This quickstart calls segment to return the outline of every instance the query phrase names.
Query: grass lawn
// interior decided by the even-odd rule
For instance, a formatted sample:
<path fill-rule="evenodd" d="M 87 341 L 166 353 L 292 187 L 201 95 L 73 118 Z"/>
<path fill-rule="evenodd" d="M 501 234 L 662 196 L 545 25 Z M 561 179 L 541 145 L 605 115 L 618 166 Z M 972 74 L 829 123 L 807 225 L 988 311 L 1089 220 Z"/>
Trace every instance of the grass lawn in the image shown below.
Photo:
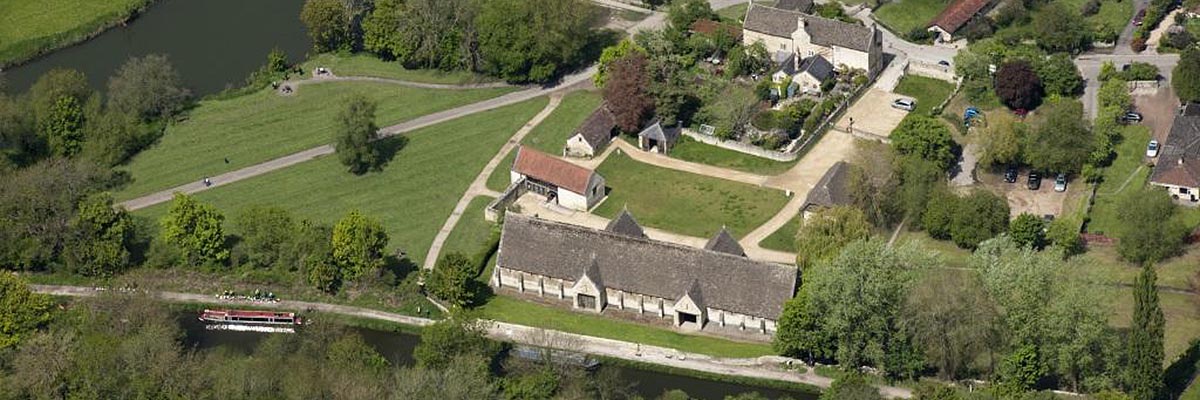
<path fill-rule="evenodd" d="M 1189 295 L 1159 291 L 1160 304 L 1166 321 L 1165 327 L 1164 344 L 1165 355 L 1163 363 L 1170 363 L 1186 349 L 1190 340 L 1200 335 L 1200 310 L 1198 310 L 1196 295 Z M 1110 318 L 1110 324 L 1120 328 L 1128 328 L 1131 322 L 1134 303 L 1132 289 L 1107 286 L 1095 286 L 1108 300 L 1113 312 Z"/>
<path fill-rule="evenodd" d="M 1144 185 L 1150 173 L 1150 169 L 1145 166 L 1142 161 L 1146 144 L 1150 138 L 1149 130 L 1146 126 L 1132 125 L 1124 129 L 1122 141 L 1117 145 L 1116 150 L 1117 155 L 1110 166 L 1102 172 L 1103 180 L 1097 190 L 1097 195 L 1090 216 L 1088 227 L 1089 233 L 1104 234 L 1112 233 L 1118 225 L 1116 204 L 1123 194 L 1130 190 L 1136 190 Z"/>
<path fill-rule="evenodd" d="M 774 250 L 792 253 L 796 253 L 796 245 L 795 240 L 797 232 L 800 226 L 800 219 L 798 215 L 792 219 L 773 233 L 761 241 L 759 245 L 764 248 Z"/>
<path fill-rule="evenodd" d="M 681 136 L 675 147 L 671 149 L 670 156 L 682 160 L 753 173 L 763 175 L 777 175 L 786 171 L 795 165 L 798 160 L 789 162 L 782 162 L 746 154 L 703 143 L 686 136 Z"/>
<path fill-rule="evenodd" d="M 123 20 L 135 10 L 145 7 L 151 0 L 0 0 L 0 66 L 27 59 L 39 53 L 82 40 L 101 28 Z"/>
<path fill-rule="evenodd" d="M 929 114 L 933 108 L 939 105 L 949 97 L 954 90 L 954 85 L 948 82 L 937 79 L 913 75 L 904 75 L 893 92 L 912 97 L 916 99 L 916 105 L 914 113 Z"/>
<path fill-rule="evenodd" d="M 1085 18 L 1089 25 L 1094 26 L 1107 25 L 1117 32 L 1121 32 L 1125 25 L 1130 23 L 1133 13 L 1133 2 L 1119 0 L 1101 0 L 1100 4 L 1101 6 L 1097 14 Z M 1063 0 L 1062 4 L 1069 9 L 1076 10 L 1080 10 L 1087 0 Z"/>
<path fill-rule="evenodd" d="M 136 156 L 124 169 L 130 172 L 133 182 L 116 195 L 118 199 L 125 200 L 248 166 L 331 142 L 336 116 L 343 109 L 344 100 L 354 95 L 361 95 L 377 102 L 376 124 L 386 126 L 438 111 L 495 97 L 514 90 L 509 88 L 470 90 L 431 90 L 368 82 L 330 82 L 302 86 L 294 96 L 280 96 L 270 89 L 233 99 L 201 102 L 190 114 L 186 121 L 170 126 L 156 145 Z"/>
<path fill-rule="evenodd" d="M 745 16 L 747 10 L 749 6 L 749 2 L 740 2 L 736 4 L 725 8 L 723 8 L 715 11 L 720 20 L 729 23 L 741 24 Z M 773 0 L 754 0 L 753 2 L 760 5 L 773 6 L 776 2 Z"/>
<path fill-rule="evenodd" d="M 626 205 L 641 224 L 681 234 L 699 237 L 710 237 L 725 224 L 736 237 L 742 237 L 777 213 L 787 201 L 783 191 L 647 165 L 636 161 L 624 154 L 613 153 L 598 169 L 611 189 L 608 199 L 593 212 L 611 219 Z"/>
<path fill-rule="evenodd" d="M 966 268 L 968 260 L 972 253 L 970 250 L 962 249 L 958 247 L 953 242 L 945 240 L 938 240 L 931 237 L 926 233 L 922 231 L 915 231 L 903 230 L 897 239 L 896 245 L 900 245 L 911 242 L 919 243 L 922 248 L 933 251 L 938 254 L 947 267 L 958 268 Z M 880 236 L 878 240 L 890 240 L 890 231 L 887 236 Z"/>
<path fill-rule="evenodd" d="M 561 103 L 551 114 L 524 137 L 521 143 L 546 153 L 556 155 L 561 155 L 567 140 L 589 115 L 598 108 L 602 101 L 600 93 L 593 91 L 576 91 L 564 97 Z M 501 164 L 506 167 L 512 164 Z"/>
<path fill-rule="evenodd" d="M 1075 275 L 1089 282 L 1098 283 L 1123 284 L 1134 284 L 1141 269 L 1138 265 L 1121 261 L 1114 246 L 1092 246 L 1085 254 L 1078 256 L 1082 261 L 1081 266 Z M 1200 278 L 1200 246 L 1193 245 L 1185 248 L 1186 254 L 1166 260 L 1156 265 L 1157 279 L 1157 286 L 1188 290 L 1190 286 L 1190 280 Z"/>
<path fill-rule="evenodd" d="M 488 178 L 485 185 L 490 189 L 495 191 L 502 192 L 511 184 L 511 179 L 510 172 L 517 153 L 515 147 L 501 162 Z"/>
<path fill-rule="evenodd" d="M 774 354 L 768 344 L 737 342 L 713 337 L 681 334 L 668 329 L 630 322 L 541 305 L 502 295 L 493 296 L 485 305 L 477 309 L 479 317 L 518 324 L 534 326 L 599 337 L 677 349 L 681 351 L 704 354 L 721 357 L 734 357 L 743 358 Z"/>
<path fill-rule="evenodd" d="M 487 241 L 493 229 L 494 224 L 485 220 L 483 210 L 494 198 L 485 196 L 479 196 L 472 199 L 458 223 L 447 239 L 443 246 L 441 253 L 443 255 L 453 252 L 459 252 L 467 256 L 471 257 L 480 252 Z"/>
<path fill-rule="evenodd" d="M 275 205 L 291 211 L 297 216 L 331 224 L 354 208 L 381 221 L 390 237 L 389 249 L 404 249 L 417 264 L 421 263 L 434 237 L 467 187 L 488 161 L 514 133 L 547 104 L 546 97 L 476 114 L 418 130 L 404 136 L 386 139 L 393 144 L 406 142 L 381 172 L 358 176 L 347 173 L 336 157 L 328 156 L 263 175 L 196 194 L 199 200 L 213 204 L 226 215 L 233 215 L 246 207 L 258 204 Z M 165 203 L 136 212 L 149 218 L 164 214 L 169 204 Z"/>
<path fill-rule="evenodd" d="M 938 15 L 949 2 L 945 0 L 899 0 L 886 3 L 875 10 L 874 14 L 877 20 L 899 35 L 906 35 L 911 31 L 918 28 L 923 28 Z"/>
<path fill-rule="evenodd" d="M 372 55 L 366 54 L 341 55 L 326 53 L 318 55 L 303 63 L 301 67 L 308 75 L 317 67 L 329 68 L 334 75 L 343 76 L 364 76 L 384 78 L 426 83 L 445 84 L 462 84 L 496 82 L 495 78 L 463 71 L 444 71 L 428 69 L 422 69 L 412 70 L 404 68 L 400 63 L 384 61 Z"/>

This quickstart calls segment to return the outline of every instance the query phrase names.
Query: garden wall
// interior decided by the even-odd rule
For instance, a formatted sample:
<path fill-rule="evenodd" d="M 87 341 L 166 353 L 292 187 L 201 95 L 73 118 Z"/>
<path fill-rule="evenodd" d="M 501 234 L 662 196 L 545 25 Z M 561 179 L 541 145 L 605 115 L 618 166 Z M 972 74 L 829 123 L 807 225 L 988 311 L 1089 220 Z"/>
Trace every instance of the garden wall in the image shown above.
<path fill-rule="evenodd" d="M 952 83 L 956 82 L 956 75 L 951 67 L 937 64 L 914 60 L 910 60 L 904 68 L 905 74 L 909 74 L 947 81 Z"/>
<path fill-rule="evenodd" d="M 799 155 L 793 152 L 790 153 L 763 149 L 757 146 L 747 144 L 737 141 L 732 141 L 722 140 L 714 136 L 706 135 L 685 127 L 682 131 L 684 135 L 700 142 L 738 152 L 782 162 L 787 162 L 794 161 Z"/>

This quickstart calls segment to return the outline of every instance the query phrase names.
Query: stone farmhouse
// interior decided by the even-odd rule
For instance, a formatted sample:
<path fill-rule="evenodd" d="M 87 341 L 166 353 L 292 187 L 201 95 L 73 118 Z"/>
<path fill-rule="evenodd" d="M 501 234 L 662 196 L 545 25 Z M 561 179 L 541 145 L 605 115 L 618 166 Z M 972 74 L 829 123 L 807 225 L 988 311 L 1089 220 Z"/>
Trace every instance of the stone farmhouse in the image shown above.
<path fill-rule="evenodd" d="M 648 239 L 631 215 L 623 211 L 604 231 L 509 213 L 504 221 L 496 264 L 489 283 L 498 289 L 510 290 L 569 303 L 573 309 L 604 314 L 616 312 L 635 313 L 645 317 L 670 320 L 674 326 L 686 330 L 703 330 L 721 333 L 751 332 L 764 335 L 773 335 L 785 301 L 792 298 L 798 282 L 797 268 L 754 261 L 746 258 L 735 240 L 723 229 L 705 250 Z"/>
<path fill-rule="evenodd" d="M 938 42 L 950 43 L 954 40 L 954 34 L 979 14 L 986 12 L 986 10 L 993 3 L 992 0 L 955 0 L 943 9 L 941 13 L 932 20 L 929 25 L 927 30 L 934 33 Z"/>
<path fill-rule="evenodd" d="M 830 167 L 809 193 L 802 210 L 803 218 L 807 219 L 815 213 L 821 210 L 841 205 L 852 205 L 848 184 L 850 176 L 850 163 L 839 161 Z"/>
<path fill-rule="evenodd" d="M 616 123 L 614 116 L 606 105 L 602 104 L 586 119 L 568 139 L 563 152 L 563 156 L 580 157 L 593 157 L 601 153 L 612 139 Z"/>
<path fill-rule="evenodd" d="M 1158 157 L 1158 161 L 1150 177 L 1150 184 L 1164 187 L 1173 198 L 1192 203 L 1200 202 L 1200 104 L 1187 104 L 1175 118 Z"/>
<path fill-rule="evenodd" d="M 800 12 L 755 4 L 751 4 L 747 10 L 743 25 L 743 43 L 748 46 L 760 41 L 776 60 L 793 63 L 792 69 L 798 72 L 803 61 L 811 57 L 820 56 L 835 67 L 864 70 L 872 80 L 881 71 L 883 62 L 882 34 L 876 26 L 866 26 L 823 18 Z"/>
<path fill-rule="evenodd" d="M 535 193 L 546 197 L 547 201 L 555 203 L 566 208 L 586 212 L 599 202 L 606 195 L 605 180 L 592 170 L 571 163 L 542 152 L 521 146 L 514 161 L 510 174 L 511 185 L 521 185 L 520 191 Z"/>

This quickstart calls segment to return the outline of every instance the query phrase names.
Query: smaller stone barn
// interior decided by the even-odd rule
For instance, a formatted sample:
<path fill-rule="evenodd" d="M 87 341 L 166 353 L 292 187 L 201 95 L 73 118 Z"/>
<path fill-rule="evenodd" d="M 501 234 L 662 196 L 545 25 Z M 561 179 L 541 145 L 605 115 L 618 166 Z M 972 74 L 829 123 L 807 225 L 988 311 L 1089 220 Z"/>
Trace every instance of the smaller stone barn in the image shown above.
<path fill-rule="evenodd" d="M 548 202 L 552 202 L 569 209 L 587 212 L 605 196 L 605 180 L 592 170 L 571 163 L 545 153 L 522 146 L 517 149 L 518 153 L 511 170 L 510 175 L 512 184 L 519 184 L 521 190 L 545 196 Z"/>
<path fill-rule="evenodd" d="M 646 238 L 631 216 L 626 211 L 604 230 L 560 223 L 517 214 L 508 214 L 503 224 L 496 266 L 490 279 L 492 287 L 560 300 L 577 310 L 600 313 L 627 312 L 671 321 L 673 326 L 688 330 L 705 330 L 717 333 L 744 331 L 773 336 L 785 302 L 794 295 L 799 272 L 793 267 L 754 261 L 740 255 L 741 248 L 724 229 L 710 244 L 711 249 L 700 249 Z"/>
<path fill-rule="evenodd" d="M 945 7 L 940 14 L 933 19 L 930 23 L 927 30 L 934 33 L 938 41 L 943 42 L 952 42 L 954 39 L 954 34 L 979 14 L 984 13 L 993 0 L 955 0 Z"/>
<path fill-rule="evenodd" d="M 681 134 L 681 130 L 678 126 L 674 127 L 663 127 L 661 121 L 656 120 L 644 129 L 638 134 L 639 140 L 639 147 L 644 151 L 653 152 L 663 154 L 668 154 L 678 141 Z"/>
<path fill-rule="evenodd" d="M 564 147 L 564 156 L 579 157 L 593 157 L 601 153 L 612 139 L 616 124 L 615 118 L 606 104 L 602 104 L 583 122 L 569 139 Z"/>
<path fill-rule="evenodd" d="M 810 192 L 802 209 L 802 214 L 805 219 L 809 218 L 812 214 L 823 209 L 841 205 L 852 205 L 848 183 L 850 176 L 850 163 L 839 161 L 830 167 Z"/>

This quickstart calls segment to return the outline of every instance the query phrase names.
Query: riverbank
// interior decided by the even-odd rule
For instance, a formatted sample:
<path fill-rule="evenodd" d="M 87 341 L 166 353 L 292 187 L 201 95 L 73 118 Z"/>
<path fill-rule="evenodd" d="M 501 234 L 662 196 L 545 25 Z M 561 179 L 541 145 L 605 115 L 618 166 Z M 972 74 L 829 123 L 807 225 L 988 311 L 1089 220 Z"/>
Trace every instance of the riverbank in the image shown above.
<path fill-rule="evenodd" d="M 86 41 L 116 26 L 123 25 L 146 10 L 155 0 L 110 0 L 104 1 L 58 0 L 27 1 L 23 0 L 0 0 L 0 43 L 4 43 L 0 48 L 0 70 L 21 64 L 58 49 Z"/>

